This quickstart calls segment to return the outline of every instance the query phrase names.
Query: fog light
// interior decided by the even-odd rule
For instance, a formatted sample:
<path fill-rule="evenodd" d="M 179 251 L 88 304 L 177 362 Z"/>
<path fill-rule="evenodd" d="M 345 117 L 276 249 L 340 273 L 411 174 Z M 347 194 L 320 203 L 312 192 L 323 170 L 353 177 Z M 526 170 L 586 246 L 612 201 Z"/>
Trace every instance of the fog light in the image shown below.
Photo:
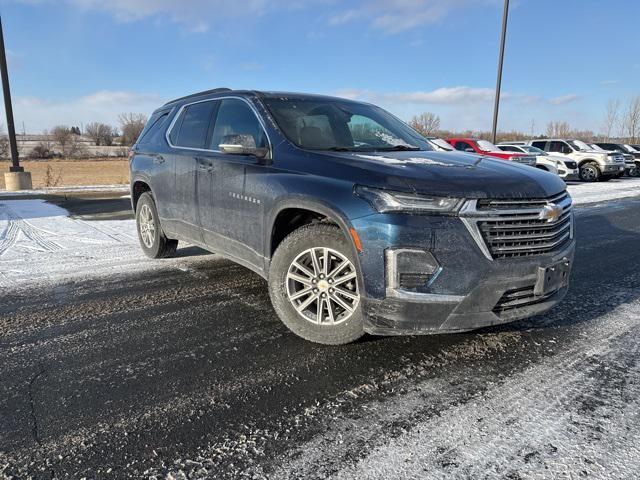
<path fill-rule="evenodd" d="M 387 288 L 418 292 L 426 290 L 435 279 L 442 269 L 433 255 L 429 251 L 414 249 L 389 249 L 385 251 L 386 259 L 386 278 Z"/>

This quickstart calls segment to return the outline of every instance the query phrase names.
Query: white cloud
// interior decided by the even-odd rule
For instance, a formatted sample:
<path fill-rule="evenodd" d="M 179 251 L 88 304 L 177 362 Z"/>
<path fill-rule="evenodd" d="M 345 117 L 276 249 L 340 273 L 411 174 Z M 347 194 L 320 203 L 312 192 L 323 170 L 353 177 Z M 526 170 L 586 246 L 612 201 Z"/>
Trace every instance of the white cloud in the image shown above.
<path fill-rule="evenodd" d="M 98 121 L 117 126 L 117 118 L 120 113 L 129 112 L 143 113 L 147 115 L 167 101 L 156 94 L 102 90 L 88 95 L 64 101 L 57 101 L 35 97 L 15 97 L 13 101 L 14 114 L 17 130 L 22 132 L 22 123 L 24 122 L 27 133 L 37 133 L 50 128 L 58 124 L 63 124 L 71 126 L 79 126 L 94 121 Z"/>
<path fill-rule="evenodd" d="M 410 30 L 426 24 L 436 23 L 444 19 L 452 12 L 459 9 L 467 9 L 475 5 L 492 5 L 500 3 L 499 0 L 361 0 L 357 7 L 337 13 L 329 18 L 329 25 L 340 25 L 352 21 L 363 20 L 368 22 L 374 28 L 393 34 Z"/>
<path fill-rule="evenodd" d="M 370 102 L 378 105 L 407 120 L 413 116 L 428 111 L 433 112 L 441 117 L 443 128 L 459 131 L 469 130 L 476 131 L 486 131 L 490 130 L 493 111 L 494 88 L 487 88 L 463 86 L 443 87 L 428 91 L 392 92 L 384 92 L 356 89 L 344 89 L 332 93 L 339 97 Z M 502 91 L 499 124 L 501 130 L 517 129 L 526 132 L 530 130 L 531 119 L 535 119 L 537 126 L 544 125 L 550 120 L 565 119 L 577 128 L 597 128 L 592 125 L 588 114 L 574 107 L 580 106 L 578 94 L 570 94 L 559 97 L 547 98 L 541 96 Z"/>
<path fill-rule="evenodd" d="M 553 105 L 561 105 L 574 102 L 582 98 L 578 95 L 574 94 L 568 94 L 566 95 L 560 96 L 549 99 L 549 103 Z"/>
<path fill-rule="evenodd" d="M 295 9 L 302 8 L 300 4 L 283 0 L 245 0 L 238 2 L 223 0 L 63 0 L 69 5 L 88 11 L 94 10 L 106 12 L 111 15 L 119 21 L 128 22 L 152 18 L 161 23 L 168 21 L 182 25 L 186 30 L 196 33 L 207 32 L 213 24 L 229 17 L 248 18 L 259 17 L 277 8 Z M 26 3 L 37 3 L 51 2 L 55 0 L 17 0 Z"/>

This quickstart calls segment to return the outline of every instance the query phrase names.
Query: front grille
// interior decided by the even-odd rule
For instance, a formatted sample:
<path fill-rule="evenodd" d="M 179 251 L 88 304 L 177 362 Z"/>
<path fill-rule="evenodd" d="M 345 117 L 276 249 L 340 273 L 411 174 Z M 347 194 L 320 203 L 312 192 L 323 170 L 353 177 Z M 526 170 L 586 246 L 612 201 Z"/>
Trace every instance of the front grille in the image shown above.
<path fill-rule="evenodd" d="M 495 259 L 532 256 L 557 252 L 570 243 L 573 236 L 573 222 L 570 196 L 564 192 L 553 197 L 538 199 L 482 199 L 477 201 L 473 210 L 461 213 L 463 217 L 476 217 L 465 221 L 468 227 L 474 229 L 472 233 L 478 242 L 482 242 L 481 247 L 488 257 Z M 540 217 L 546 205 L 556 205 L 561 208 L 561 215 L 553 221 Z"/>
<path fill-rule="evenodd" d="M 544 295 L 538 296 L 534 295 L 534 285 L 510 290 L 505 292 L 493 308 L 493 312 L 499 315 L 503 313 L 512 311 L 516 309 L 522 308 L 540 303 L 555 295 L 559 290 L 552 291 Z"/>

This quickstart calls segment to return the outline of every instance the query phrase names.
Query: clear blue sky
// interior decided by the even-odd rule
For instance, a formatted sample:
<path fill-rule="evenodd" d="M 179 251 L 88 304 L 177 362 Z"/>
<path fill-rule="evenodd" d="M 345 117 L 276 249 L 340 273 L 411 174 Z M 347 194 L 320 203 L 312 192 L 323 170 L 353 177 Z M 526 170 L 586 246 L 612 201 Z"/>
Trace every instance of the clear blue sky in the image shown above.
<path fill-rule="evenodd" d="M 72 125 L 98 120 L 115 123 L 119 111 L 139 111 L 148 114 L 164 100 L 216 86 L 270 90 L 290 90 L 341 95 L 375 102 L 404 118 L 426 110 L 441 115 L 443 129 L 490 129 L 502 7 L 502 0 L 233 0 L 0 0 L 0 6 L 9 60 L 17 128 L 21 132 L 23 120 L 29 133 L 60 123 Z M 529 131 L 534 120 L 536 132 L 543 132 L 548 120 L 565 120 L 579 128 L 599 129 L 608 98 L 626 99 L 640 93 L 640 0 L 512 0 L 503 84 L 504 101 L 499 128 Z"/>

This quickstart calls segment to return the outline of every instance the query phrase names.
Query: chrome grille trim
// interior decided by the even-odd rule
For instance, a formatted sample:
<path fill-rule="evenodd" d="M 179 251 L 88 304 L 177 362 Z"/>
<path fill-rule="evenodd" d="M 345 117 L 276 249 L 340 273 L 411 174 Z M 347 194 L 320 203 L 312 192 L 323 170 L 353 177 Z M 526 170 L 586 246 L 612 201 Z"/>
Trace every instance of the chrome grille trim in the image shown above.
<path fill-rule="evenodd" d="M 571 197 L 566 191 L 547 198 L 509 199 L 490 199 L 468 200 L 460 211 L 460 217 L 483 254 L 490 260 L 538 255 L 559 251 L 574 238 L 574 226 Z M 562 209 L 562 214 L 552 222 L 539 218 L 543 208 L 553 203 Z"/>

